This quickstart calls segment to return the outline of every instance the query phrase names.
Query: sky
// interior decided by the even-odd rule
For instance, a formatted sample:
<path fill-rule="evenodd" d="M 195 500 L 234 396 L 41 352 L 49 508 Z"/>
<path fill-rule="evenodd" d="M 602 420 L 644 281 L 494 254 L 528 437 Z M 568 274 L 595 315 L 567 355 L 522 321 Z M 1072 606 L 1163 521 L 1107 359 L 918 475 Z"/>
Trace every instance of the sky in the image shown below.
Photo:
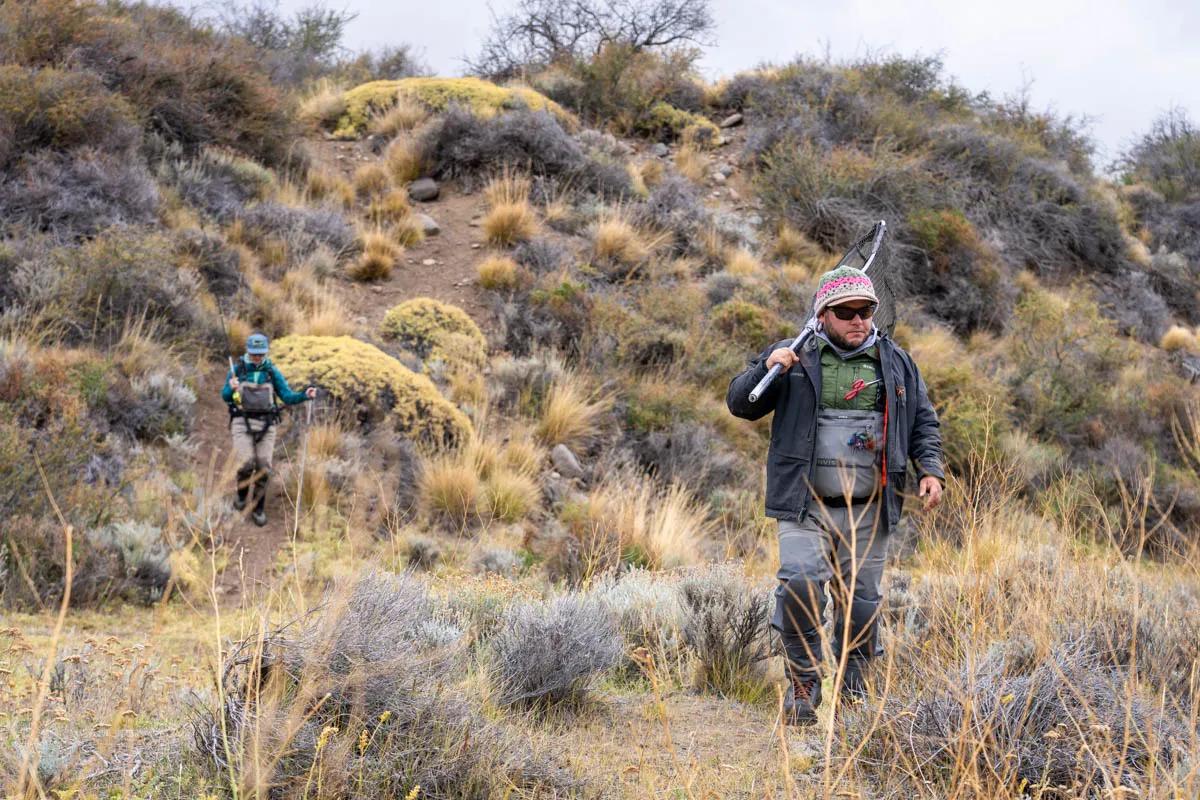
<path fill-rule="evenodd" d="M 894 0 L 890 2 L 851 0 L 785 2 L 781 0 L 712 0 L 716 44 L 706 50 L 699 66 L 708 79 L 728 76 L 764 63 L 785 63 L 798 55 L 823 56 L 827 51 L 836 61 L 876 53 L 941 55 L 947 72 L 971 92 L 987 91 L 997 98 L 1013 94 L 1028 84 L 1033 107 L 1091 119 L 1091 132 L 1098 145 L 1096 164 L 1102 168 L 1147 128 L 1153 119 L 1172 106 L 1183 106 L 1194 121 L 1200 120 L 1200 3 L 1195 0 L 1140 0 L 1136 3 L 1105 0 Z M 358 14 L 348 28 L 346 45 L 357 51 L 390 44 L 410 43 L 437 74 L 461 75 L 464 57 L 475 53 L 490 24 L 487 0 L 326 0 L 326 5 Z M 283 12 L 313 4 L 312 0 L 279 0 Z M 513 0 L 492 0 L 492 7 L 500 14 L 513 6 Z"/>

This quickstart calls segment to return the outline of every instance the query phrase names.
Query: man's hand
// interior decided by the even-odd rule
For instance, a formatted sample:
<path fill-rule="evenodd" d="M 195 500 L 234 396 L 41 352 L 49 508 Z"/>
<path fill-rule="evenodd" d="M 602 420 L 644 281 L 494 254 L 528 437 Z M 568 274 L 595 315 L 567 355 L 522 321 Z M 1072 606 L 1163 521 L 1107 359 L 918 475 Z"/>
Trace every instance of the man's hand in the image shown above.
<path fill-rule="evenodd" d="M 937 507 L 941 502 L 943 491 L 942 485 L 938 478 L 931 476 L 925 476 L 920 480 L 918 497 L 925 499 L 923 508 L 927 511 Z"/>
<path fill-rule="evenodd" d="M 316 399 L 317 391 L 316 387 L 310 386 L 305 391 L 305 395 L 307 399 Z"/>
<path fill-rule="evenodd" d="M 792 366 L 799 362 L 799 358 L 795 352 L 788 347 L 782 347 L 775 350 L 770 354 L 765 363 L 768 369 L 777 364 L 781 365 L 783 373 L 789 371 Z"/>
<path fill-rule="evenodd" d="M 235 376 L 231 376 L 229 380 L 229 385 L 232 391 L 236 392 L 240 390 L 240 382 Z"/>

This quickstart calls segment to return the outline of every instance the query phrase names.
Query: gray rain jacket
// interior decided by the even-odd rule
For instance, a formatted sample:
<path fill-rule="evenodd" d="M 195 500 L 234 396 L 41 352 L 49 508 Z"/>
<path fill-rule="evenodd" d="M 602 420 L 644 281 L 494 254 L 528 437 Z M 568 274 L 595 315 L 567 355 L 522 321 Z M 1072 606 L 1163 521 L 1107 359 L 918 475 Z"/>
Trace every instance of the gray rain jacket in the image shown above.
<path fill-rule="evenodd" d="M 810 337 L 801 351 L 799 364 L 777 378 L 756 404 L 749 401 L 750 390 L 767 374 L 766 361 L 772 351 L 790 345 L 791 339 L 775 343 L 749 362 L 748 368 L 730 381 L 726 402 L 732 415 L 754 421 L 774 411 L 767 461 L 766 515 L 775 519 L 796 520 L 802 518 L 809 505 L 818 403 L 821 392 L 821 371 L 816 337 Z M 938 417 L 927 396 L 926 387 L 912 359 L 889 337 L 880 333 L 878 344 L 888 413 L 886 440 L 887 483 L 884 491 L 889 531 L 894 529 L 901 515 L 908 463 L 911 459 L 919 477 L 933 475 L 944 482 L 941 436 Z"/>

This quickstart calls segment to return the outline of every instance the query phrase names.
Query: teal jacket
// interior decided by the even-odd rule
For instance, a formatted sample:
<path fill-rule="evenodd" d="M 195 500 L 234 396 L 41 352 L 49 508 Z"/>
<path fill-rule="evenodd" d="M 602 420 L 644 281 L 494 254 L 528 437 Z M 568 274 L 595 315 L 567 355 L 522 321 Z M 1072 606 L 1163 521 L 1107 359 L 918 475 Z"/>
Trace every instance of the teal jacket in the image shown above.
<path fill-rule="evenodd" d="M 246 383 L 272 383 L 277 397 L 284 403 L 288 405 L 298 404 L 306 400 L 305 392 L 292 390 L 282 374 L 269 358 L 265 358 L 261 364 L 255 366 L 243 356 L 235 364 L 239 381 Z M 229 381 L 233 373 L 228 372 L 221 394 L 222 398 L 226 404 L 233 405 L 233 391 Z"/>

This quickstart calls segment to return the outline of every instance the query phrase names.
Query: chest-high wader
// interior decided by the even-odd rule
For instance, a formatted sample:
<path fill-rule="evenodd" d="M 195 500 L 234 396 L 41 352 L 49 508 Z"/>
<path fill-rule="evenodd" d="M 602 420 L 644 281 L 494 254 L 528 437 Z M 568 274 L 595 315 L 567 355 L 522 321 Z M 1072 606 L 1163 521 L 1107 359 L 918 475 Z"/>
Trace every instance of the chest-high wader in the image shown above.
<path fill-rule="evenodd" d="M 886 396 L 881 379 L 882 371 L 878 360 L 868 357 L 843 361 L 831 352 L 824 352 L 821 359 L 822 389 L 817 420 L 813 467 L 813 491 L 816 496 L 829 499 L 866 499 L 877 493 L 884 484 L 882 461 L 886 439 L 884 400 Z M 857 379 L 869 385 L 848 399 L 846 395 Z"/>
<path fill-rule="evenodd" d="M 239 382 L 240 404 L 229 404 L 231 417 L 242 417 L 246 430 L 256 447 L 260 444 L 270 429 L 280 418 L 280 410 L 275 396 L 274 385 L 270 374 L 264 370 L 252 370 L 243 362 L 239 362 L 234 369 Z M 259 430 L 254 430 L 251 424 L 251 419 L 260 420 L 264 423 Z"/>

